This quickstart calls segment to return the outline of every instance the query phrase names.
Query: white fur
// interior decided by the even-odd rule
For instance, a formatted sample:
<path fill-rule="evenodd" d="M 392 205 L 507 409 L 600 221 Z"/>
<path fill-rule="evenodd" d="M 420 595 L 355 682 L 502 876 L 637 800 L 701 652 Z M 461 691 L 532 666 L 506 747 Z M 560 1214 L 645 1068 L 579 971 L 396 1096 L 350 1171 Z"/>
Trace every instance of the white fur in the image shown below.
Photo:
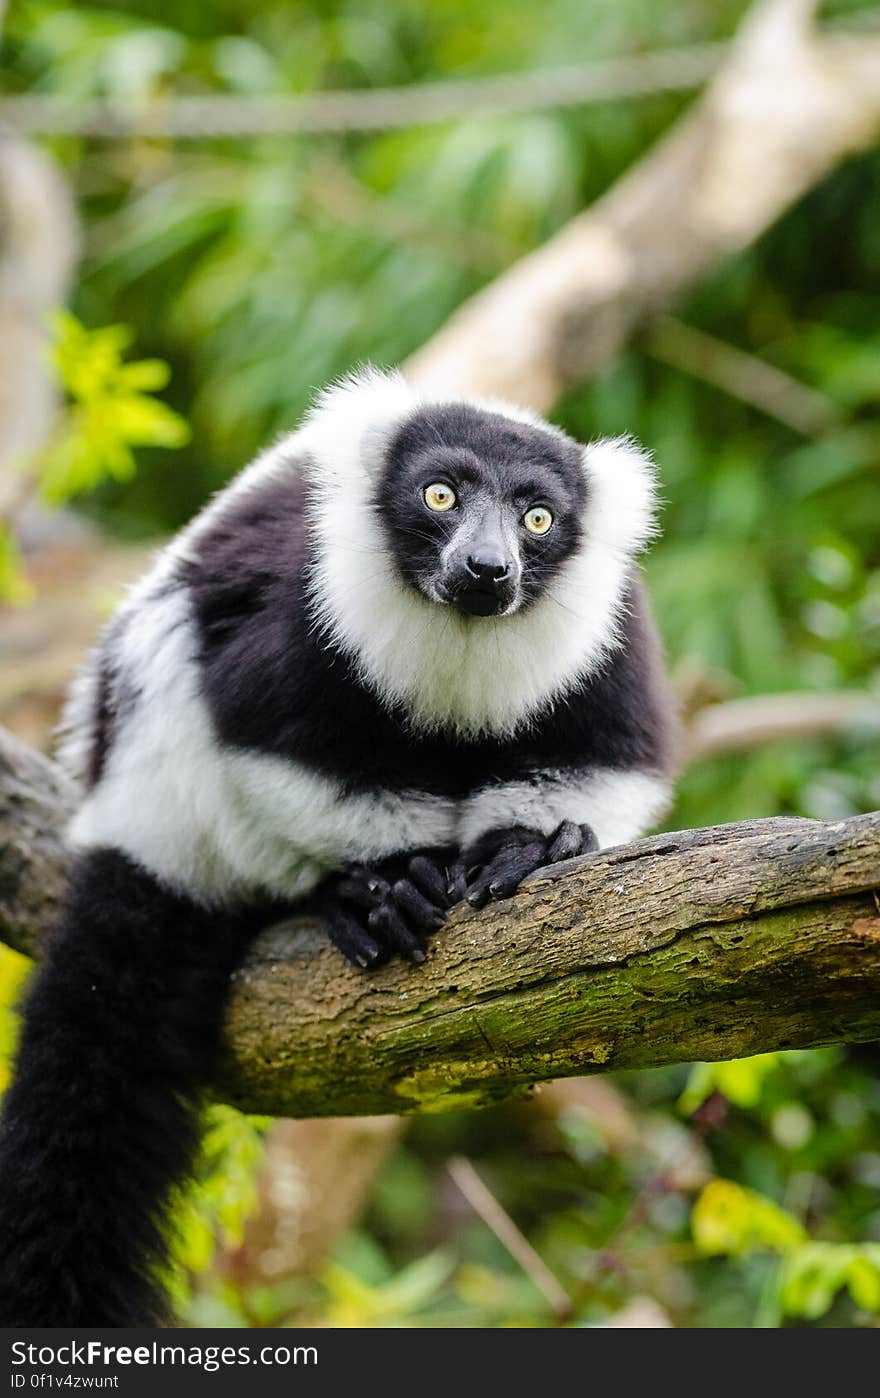
<path fill-rule="evenodd" d="M 314 503 L 318 561 L 311 580 L 314 615 L 357 666 L 361 677 L 384 700 L 402 703 L 416 728 L 447 727 L 469 736 L 485 732 L 510 734 L 567 692 L 582 677 L 597 668 L 618 642 L 623 592 L 634 558 L 654 532 L 655 472 L 649 459 L 630 438 L 604 439 L 583 448 L 584 469 L 590 486 L 583 545 L 560 571 L 545 595 L 523 612 L 497 618 L 465 617 L 424 597 L 398 576 L 371 508 L 376 477 L 391 437 L 428 398 L 417 394 L 400 375 L 367 368 L 323 392 L 301 426 L 261 454 L 222 491 L 170 545 L 167 555 L 186 558 L 201 534 L 233 502 L 274 475 L 305 471 Z M 532 412 L 500 401 L 474 398 L 474 405 L 558 433 Z"/>
<path fill-rule="evenodd" d="M 95 646 L 77 672 L 68 692 L 56 737 L 58 759 L 72 777 L 80 784 L 86 779 L 93 739 L 94 717 L 97 705 L 100 647 Z"/>
<path fill-rule="evenodd" d="M 594 769 L 586 772 L 542 771 L 529 781 L 488 785 L 469 798 L 459 825 L 459 836 L 463 845 L 492 829 L 519 824 L 550 834 L 564 819 L 591 826 L 601 848 L 628 842 L 658 822 L 668 807 L 671 797 L 670 783 L 657 775 L 635 770 Z"/>
<path fill-rule="evenodd" d="M 653 532 L 654 474 L 650 461 L 629 438 L 599 441 L 584 449 L 584 467 L 590 486 L 583 545 L 563 566 L 546 594 L 523 612 L 493 619 L 466 617 L 428 600 L 399 577 L 368 508 L 383 447 L 409 416 L 424 402 L 398 375 L 378 375 L 373 371 L 327 391 L 294 441 L 310 453 L 319 561 L 311 578 L 316 616 L 358 667 L 361 676 L 382 698 L 402 703 L 416 727 L 449 727 L 469 736 L 480 732 L 511 733 L 553 702 L 598 665 L 617 642 L 622 597 L 633 559 Z M 540 422 L 529 413 L 495 401 L 483 405 L 519 421 Z"/>
<path fill-rule="evenodd" d="M 350 861 L 379 858 L 407 846 L 440 844 L 453 838 L 455 815 L 451 803 L 412 792 L 346 795 L 338 782 L 292 761 L 231 748 L 217 742 L 199 686 L 195 658 L 196 638 L 185 590 L 157 594 L 166 572 L 164 560 L 125 610 L 115 658 L 119 670 L 140 692 L 135 708 L 121 723 L 100 782 L 87 796 L 72 824 L 70 838 L 77 849 L 110 844 L 173 885 L 207 902 L 220 902 L 261 892 L 292 899 L 306 895 L 327 871 Z"/>

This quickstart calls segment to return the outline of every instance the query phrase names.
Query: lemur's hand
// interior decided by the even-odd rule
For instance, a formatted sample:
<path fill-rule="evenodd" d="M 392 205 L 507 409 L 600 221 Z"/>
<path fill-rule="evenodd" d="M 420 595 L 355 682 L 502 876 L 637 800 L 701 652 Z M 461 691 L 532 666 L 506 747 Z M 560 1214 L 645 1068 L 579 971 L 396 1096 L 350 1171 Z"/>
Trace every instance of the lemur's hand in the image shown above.
<path fill-rule="evenodd" d="M 472 843 L 463 853 L 456 871 L 458 882 L 456 890 L 450 887 L 450 896 L 455 890 L 458 897 L 464 896 L 472 906 L 480 908 L 492 899 L 501 899 L 511 896 L 523 880 L 537 869 L 596 850 L 598 843 L 591 827 L 564 820 L 549 836 L 525 826 L 515 826 L 487 832 Z"/>
<path fill-rule="evenodd" d="M 395 856 L 371 866 L 354 865 L 328 881 L 320 898 L 330 940 L 353 963 L 365 969 L 380 965 L 396 952 L 419 964 L 426 959 L 425 938 L 441 926 L 449 909 L 461 894 L 450 893 L 450 873 L 455 851 L 431 849 L 404 856 Z"/>

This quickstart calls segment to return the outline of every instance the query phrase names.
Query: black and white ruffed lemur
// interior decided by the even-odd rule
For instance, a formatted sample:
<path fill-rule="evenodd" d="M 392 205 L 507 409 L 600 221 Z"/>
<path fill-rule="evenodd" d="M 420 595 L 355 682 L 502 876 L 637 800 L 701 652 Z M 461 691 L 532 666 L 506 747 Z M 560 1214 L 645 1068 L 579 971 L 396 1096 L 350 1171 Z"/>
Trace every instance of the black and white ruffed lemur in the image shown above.
<path fill-rule="evenodd" d="M 653 531 L 654 475 L 648 459 L 630 439 L 602 440 L 584 447 L 530 412 L 496 401 L 428 401 L 396 375 L 367 369 L 325 392 L 297 430 L 255 460 L 167 547 L 115 616 L 71 690 L 61 754 L 85 787 L 69 836 L 76 855 L 65 908 L 26 1000 L 16 1077 L 5 1099 L 0 1136 L 0 1324 L 29 1326 L 158 1324 L 167 1316 L 156 1272 L 164 1257 L 168 1193 L 192 1167 L 198 1144 L 198 1106 L 217 1045 L 230 976 L 269 907 L 307 901 L 322 914 L 332 943 L 359 967 L 372 968 L 396 952 L 418 963 L 452 903 L 508 897 L 538 867 L 635 837 L 657 821 L 669 802 L 672 721 L 655 636 L 634 560 Z"/>

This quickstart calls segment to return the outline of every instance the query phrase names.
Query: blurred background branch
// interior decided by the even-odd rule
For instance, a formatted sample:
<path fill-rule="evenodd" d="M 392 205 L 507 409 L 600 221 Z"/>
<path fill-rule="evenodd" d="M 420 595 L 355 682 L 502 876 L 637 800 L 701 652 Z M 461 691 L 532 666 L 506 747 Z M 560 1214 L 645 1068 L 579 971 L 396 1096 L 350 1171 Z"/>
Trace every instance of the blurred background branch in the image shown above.
<path fill-rule="evenodd" d="M 835 736 L 860 731 L 876 732 L 880 726 L 880 698 L 863 692 L 839 690 L 829 693 L 796 693 L 754 696 L 705 706 L 692 715 L 684 735 L 684 754 L 686 761 L 694 762 L 724 753 L 751 751 L 767 743 L 811 737 Z"/>
<path fill-rule="evenodd" d="M 813 436 L 829 430 L 842 421 L 841 409 L 831 399 L 802 384 L 780 369 L 675 318 L 666 314 L 651 322 L 642 340 L 645 351 L 660 361 L 700 378 L 768 414 L 805 436 Z"/>
<path fill-rule="evenodd" d="M 455 312 L 449 323 L 412 358 L 411 372 L 435 391 L 455 393 L 465 383 L 545 409 L 551 407 L 570 383 L 596 376 L 609 366 L 642 323 L 680 295 L 718 261 L 747 246 L 846 155 L 874 144 L 880 131 L 880 36 L 840 40 L 827 49 L 810 28 L 813 6 L 786 0 L 759 0 L 748 13 L 723 65 L 698 103 L 592 207 Z"/>
<path fill-rule="evenodd" d="M 98 102 L 36 94 L 0 97 L 0 120 L 26 135 L 71 135 L 105 139 L 145 138 L 183 140 L 375 131 L 490 115 L 507 115 L 692 90 L 712 78 L 728 54 L 729 44 L 720 41 L 509 75 L 364 90 L 324 92 L 298 96 L 239 97 L 205 96 L 127 105 L 121 100 Z M 833 52 L 834 36 L 869 33 L 880 27 L 880 9 L 870 9 L 829 23 L 828 51 Z"/>

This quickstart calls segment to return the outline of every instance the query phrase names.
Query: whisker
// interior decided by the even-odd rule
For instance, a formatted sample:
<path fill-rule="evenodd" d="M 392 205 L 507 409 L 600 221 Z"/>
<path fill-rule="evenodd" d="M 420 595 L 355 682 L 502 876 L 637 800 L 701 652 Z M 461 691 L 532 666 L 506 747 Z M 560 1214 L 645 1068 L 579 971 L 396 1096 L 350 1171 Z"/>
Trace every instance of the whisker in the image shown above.
<path fill-rule="evenodd" d="M 557 597 L 553 590 L 549 588 L 545 590 L 544 594 L 551 601 L 561 609 L 565 611 L 580 621 L 585 621 L 586 617 L 563 602 Z"/>

